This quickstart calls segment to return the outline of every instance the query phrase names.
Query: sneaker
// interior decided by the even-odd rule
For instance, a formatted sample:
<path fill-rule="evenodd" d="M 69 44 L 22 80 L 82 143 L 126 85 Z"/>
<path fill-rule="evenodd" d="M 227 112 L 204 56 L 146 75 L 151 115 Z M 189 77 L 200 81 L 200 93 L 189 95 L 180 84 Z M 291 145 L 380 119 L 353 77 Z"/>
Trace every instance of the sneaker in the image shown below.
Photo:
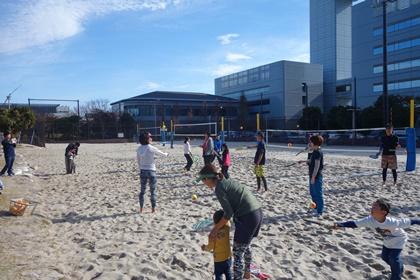
<path fill-rule="evenodd" d="M 386 183 L 385 180 L 382 184 L 382 187 L 386 187 Z"/>

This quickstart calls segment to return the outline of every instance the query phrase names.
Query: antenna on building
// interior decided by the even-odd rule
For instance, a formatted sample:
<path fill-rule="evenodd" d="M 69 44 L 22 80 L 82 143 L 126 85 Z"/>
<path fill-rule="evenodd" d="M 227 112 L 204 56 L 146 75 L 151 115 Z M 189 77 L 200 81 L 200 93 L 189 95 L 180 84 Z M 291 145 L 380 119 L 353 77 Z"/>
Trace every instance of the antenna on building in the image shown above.
<path fill-rule="evenodd" d="M 7 95 L 4 103 L 2 104 L 6 104 L 7 102 L 8 106 L 8 109 L 10 109 L 10 103 L 12 94 L 19 89 L 22 85 L 20 85 L 17 87 Z"/>

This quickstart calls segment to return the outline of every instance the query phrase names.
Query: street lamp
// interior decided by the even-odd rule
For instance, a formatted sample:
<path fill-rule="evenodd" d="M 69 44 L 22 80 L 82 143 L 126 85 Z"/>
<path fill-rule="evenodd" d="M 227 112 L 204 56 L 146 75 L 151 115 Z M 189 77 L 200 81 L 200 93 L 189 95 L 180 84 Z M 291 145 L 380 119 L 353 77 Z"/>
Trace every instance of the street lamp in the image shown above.
<path fill-rule="evenodd" d="M 387 4 L 390 3 L 397 1 L 395 0 L 376 0 L 377 2 L 377 7 L 382 4 L 382 9 L 383 31 L 383 38 L 382 36 L 383 42 L 382 41 L 383 47 L 383 109 L 384 123 L 386 126 L 389 122 L 389 113 L 388 86 L 388 81 L 387 48 L 387 11 L 386 13 L 387 8 Z"/>
<path fill-rule="evenodd" d="M 301 84 L 302 86 L 302 90 L 305 94 L 305 107 L 306 109 L 309 105 L 308 94 L 308 86 L 306 82 L 302 82 Z"/>

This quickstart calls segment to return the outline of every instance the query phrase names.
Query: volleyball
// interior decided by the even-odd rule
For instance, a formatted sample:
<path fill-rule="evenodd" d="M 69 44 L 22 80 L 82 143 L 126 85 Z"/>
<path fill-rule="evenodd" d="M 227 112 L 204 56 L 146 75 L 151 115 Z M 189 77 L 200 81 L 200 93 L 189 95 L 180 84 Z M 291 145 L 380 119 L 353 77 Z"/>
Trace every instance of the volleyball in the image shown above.
<path fill-rule="evenodd" d="M 192 197 L 192 201 L 196 201 L 198 198 L 199 197 L 195 194 L 193 194 Z"/>

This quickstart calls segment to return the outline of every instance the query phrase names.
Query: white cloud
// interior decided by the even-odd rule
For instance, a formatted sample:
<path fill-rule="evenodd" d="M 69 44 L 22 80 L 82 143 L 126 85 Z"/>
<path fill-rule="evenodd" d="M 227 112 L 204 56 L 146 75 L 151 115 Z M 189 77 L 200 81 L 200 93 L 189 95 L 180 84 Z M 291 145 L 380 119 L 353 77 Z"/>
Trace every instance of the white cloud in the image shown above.
<path fill-rule="evenodd" d="M 217 76 L 222 76 L 230 74 L 236 72 L 240 71 L 242 68 L 243 67 L 239 65 L 229 64 L 220 64 L 222 65 L 218 65 L 217 69 L 213 71 L 213 74 Z"/>
<path fill-rule="evenodd" d="M 222 45 L 226 45 L 231 44 L 233 39 L 238 37 L 241 35 L 234 33 L 228 33 L 230 34 L 226 34 L 218 36 L 217 39 Z"/>
<path fill-rule="evenodd" d="M 163 87 L 162 86 L 162 85 L 158 83 L 154 82 L 147 82 L 145 85 L 146 88 L 150 90 L 155 90 Z"/>
<path fill-rule="evenodd" d="M 0 21 L 0 33 L 2 37 L 0 41 L 0 53 L 9 53 L 23 50 L 31 47 L 44 45 L 56 41 L 62 40 L 74 36 L 83 31 L 85 22 L 91 17 L 105 15 L 113 12 L 130 11 L 138 11 L 145 10 L 154 11 L 167 9 L 170 6 L 176 6 L 181 4 L 185 0 L 91 0 L 87 1 L 81 0 L 29 0 L 31 1 L 16 2 L 13 7 L 8 9 L 7 20 Z"/>
<path fill-rule="evenodd" d="M 247 60 L 251 59 L 251 57 L 244 54 L 238 53 L 228 53 L 226 56 L 226 61 L 231 62 L 235 62 L 243 60 Z"/>

